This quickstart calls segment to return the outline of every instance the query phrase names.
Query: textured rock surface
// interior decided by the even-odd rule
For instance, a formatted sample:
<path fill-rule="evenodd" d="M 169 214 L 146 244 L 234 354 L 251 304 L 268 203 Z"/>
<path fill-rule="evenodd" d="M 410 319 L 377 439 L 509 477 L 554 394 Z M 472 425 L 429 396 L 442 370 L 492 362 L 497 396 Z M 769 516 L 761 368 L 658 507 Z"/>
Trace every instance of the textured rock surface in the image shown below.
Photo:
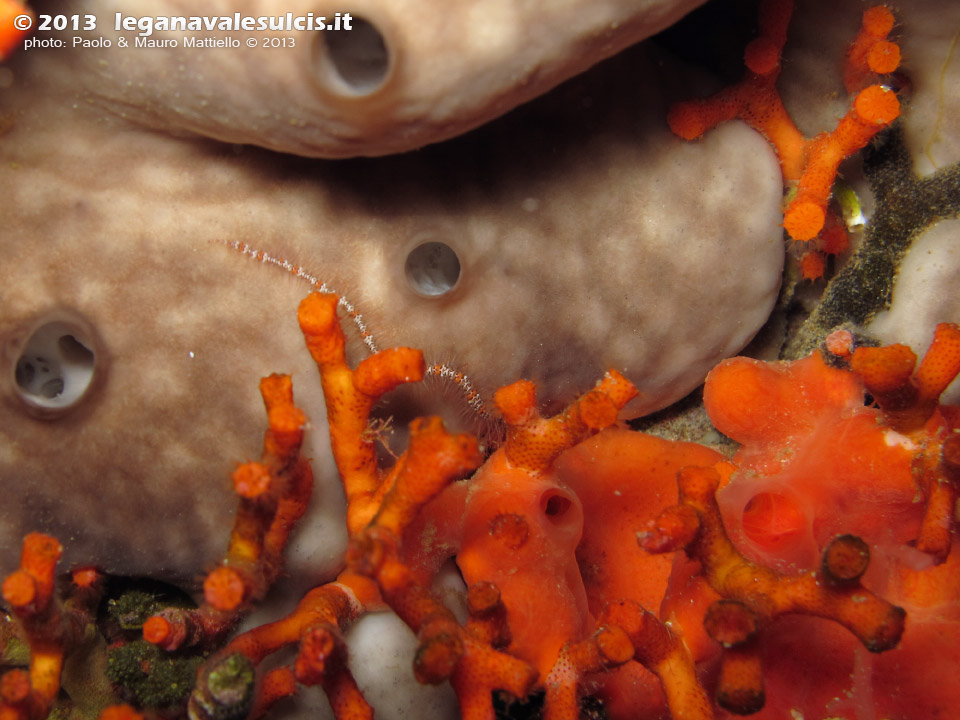
<path fill-rule="evenodd" d="M 136 21 L 170 15 L 188 16 L 202 11 L 196 4 L 175 0 L 162 2 L 94 0 L 72 6 L 71 12 L 95 14 L 101 22 L 86 37 L 112 39 L 113 48 L 76 56 L 83 69 L 76 79 L 92 97 L 118 113 L 161 129 L 176 128 L 231 142 L 250 143 L 280 151 L 320 157 L 381 155 L 415 148 L 450 137 L 477 126 L 546 91 L 575 74 L 673 23 L 704 0 L 607 0 L 587 2 L 480 0 L 455 4 L 417 0 L 291 1 L 259 0 L 242 4 L 244 16 L 313 16 L 334 20 L 337 12 L 349 10 L 355 17 L 351 36 L 342 30 L 302 32 L 264 31 L 150 31 L 157 22 L 115 32 L 115 13 Z M 183 47 L 183 36 L 237 40 L 230 49 Z M 222 0 L 210 0 L 202 4 L 203 15 L 233 17 L 238 5 Z M 248 38 L 260 42 L 275 37 L 281 47 L 246 46 Z M 130 49 L 118 46 L 120 37 L 130 40 Z M 151 44 L 178 41 L 179 48 Z M 138 38 L 147 46 L 132 48 Z"/>
<path fill-rule="evenodd" d="M 10 500 L 3 509 L 2 542 L 9 566 L 22 533 L 40 527 L 66 539 L 67 561 L 96 560 L 112 571 L 190 578 L 221 553 L 234 504 L 227 481 L 232 463 L 257 454 L 262 421 L 256 378 L 273 371 L 294 372 L 295 393 L 322 434 L 315 370 L 309 368 L 295 320 L 295 306 L 310 285 L 211 241 L 239 240 L 304 265 L 354 301 L 381 347 L 402 344 L 425 348 L 428 358 L 466 368 L 485 399 L 500 385 L 523 376 L 539 381 L 547 404 L 558 404 L 591 384 L 610 365 L 626 371 L 648 394 L 634 412 L 666 404 L 689 391 L 719 358 L 736 352 L 762 323 L 776 296 L 781 262 L 778 167 L 763 141 L 734 124 L 696 146 L 669 137 L 656 87 L 639 88 L 636 78 L 653 74 L 641 52 L 614 63 L 478 134 L 416 155 L 339 163 L 303 160 L 136 129 L 86 103 L 70 72 L 86 68 L 68 52 L 30 51 L 12 65 L 14 84 L 2 97 L 12 127 L 4 139 L 0 191 L 8 204 L 2 269 L 3 415 L 0 421 L 0 477 Z M 91 327 L 98 372 L 90 398 L 60 420 L 36 420 L 23 410 L 14 368 L 32 328 L 62 309 L 75 314 Z M 454 292 L 426 299 L 411 291 L 403 271 L 408 252 L 426 237 L 447 243 L 459 254 L 462 274 Z M 325 560 L 309 562 L 310 578 L 333 565 L 343 541 L 334 475 L 325 467 L 326 443 L 315 438 L 321 520 L 306 524 L 331 534 L 326 540 L 300 543 Z"/>

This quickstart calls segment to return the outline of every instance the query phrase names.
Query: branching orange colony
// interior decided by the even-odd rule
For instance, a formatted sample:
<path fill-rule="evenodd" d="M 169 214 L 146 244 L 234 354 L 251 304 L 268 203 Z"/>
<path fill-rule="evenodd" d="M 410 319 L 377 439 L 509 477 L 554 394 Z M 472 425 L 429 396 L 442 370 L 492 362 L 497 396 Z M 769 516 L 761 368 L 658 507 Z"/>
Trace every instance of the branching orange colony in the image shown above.
<path fill-rule="evenodd" d="M 899 116 L 900 106 L 896 94 L 877 80 L 896 70 L 900 60 L 899 47 L 887 38 L 894 25 L 893 13 L 882 5 L 864 12 L 861 30 L 847 53 L 844 76 L 847 91 L 855 95 L 851 108 L 833 131 L 808 139 L 802 136 L 784 106 L 776 86 L 781 69 L 781 57 L 793 8 L 793 0 L 764 0 L 760 7 L 760 35 L 746 47 L 744 57 L 747 73 L 741 82 L 707 99 L 676 103 L 668 112 L 668 124 L 675 135 L 692 141 L 721 122 L 739 118 L 762 134 L 777 150 L 785 183 L 796 191 L 786 208 L 783 224 L 791 238 L 798 241 L 815 241 L 800 263 L 804 276 L 813 280 L 823 274 L 826 254 L 835 254 L 847 248 L 847 238 L 843 225 L 827 209 L 840 162 L 867 145 L 874 136 Z"/>
<path fill-rule="evenodd" d="M 374 406 L 387 391 L 423 376 L 422 354 L 407 347 L 379 352 L 352 369 L 346 361 L 335 296 L 314 293 L 302 301 L 298 321 L 322 376 L 334 455 L 348 500 L 349 545 L 346 570 L 334 581 L 310 590 L 288 616 L 226 639 L 238 621 L 280 575 L 285 542 L 309 501 L 312 475 L 300 452 L 305 416 L 294 406 L 290 378 L 274 374 L 260 383 L 269 420 L 261 458 L 233 472 L 239 507 L 226 554 L 204 583 L 204 601 L 198 609 L 165 609 L 144 624 L 144 637 L 166 650 L 204 649 L 207 654 L 187 704 L 191 718 L 259 718 L 302 685 L 322 687 L 338 720 L 371 718 L 373 714 L 351 671 L 344 630 L 368 611 L 390 608 L 419 638 L 410 670 L 420 683 L 451 683 L 465 720 L 493 719 L 495 694 L 520 699 L 542 691 L 545 720 L 576 720 L 584 695 L 597 697 L 612 720 L 652 716 L 707 720 L 720 708 L 765 719 L 783 716 L 784 707 L 804 713 L 853 712 L 840 698 L 858 698 L 878 713 L 918 720 L 954 703 L 952 685 L 900 677 L 890 698 L 871 689 L 890 685 L 896 669 L 937 652 L 937 644 L 960 634 L 941 619 L 960 591 L 960 561 L 952 550 L 960 449 L 960 411 L 939 403 L 939 395 L 960 370 L 960 329 L 944 324 L 918 368 L 906 347 L 856 348 L 849 332 L 832 335 L 822 352 L 795 363 L 773 364 L 739 358 L 724 362 L 707 379 L 704 401 L 717 427 L 743 444 L 732 461 L 701 445 L 664 440 L 617 427 L 617 414 L 637 391 L 613 370 L 553 419 L 539 415 L 533 384 L 522 380 L 497 391 L 494 402 L 508 428 L 504 444 L 484 461 L 473 436 L 449 434 L 437 417 L 413 421 L 407 450 L 387 469 L 379 465 L 368 428 Z M 2 682 L 3 720 L 39 720 L 47 715 L 57 694 L 62 658 L 78 640 L 74 628 L 91 623 L 98 575 L 76 572 L 69 600 L 60 604 L 52 582 L 59 546 L 51 537 L 29 536 L 21 568 L 4 583 L 4 598 L 15 609 L 31 650 L 30 672 L 9 671 Z M 468 616 L 461 623 L 429 588 L 440 567 L 453 557 L 465 582 Z M 817 669 L 827 654 L 843 667 L 807 687 L 791 664 Z M 812 623 L 787 654 L 777 650 L 798 616 Z M 135 709 L 124 705 L 103 711 L 107 719 L 140 720 Z M 289 663 L 264 667 L 264 660 L 291 645 L 298 651 Z M 867 390 L 878 406 L 864 405 Z"/>

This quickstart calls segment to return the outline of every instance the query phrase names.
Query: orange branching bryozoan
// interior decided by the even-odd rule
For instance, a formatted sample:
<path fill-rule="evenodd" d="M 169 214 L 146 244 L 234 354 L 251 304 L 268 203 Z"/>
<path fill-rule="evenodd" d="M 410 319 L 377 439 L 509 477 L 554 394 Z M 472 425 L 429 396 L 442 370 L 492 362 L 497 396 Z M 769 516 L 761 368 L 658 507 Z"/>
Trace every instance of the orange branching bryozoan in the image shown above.
<path fill-rule="evenodd" d="M 714 496 L 720 484 L 720 474 L 713 468 L 691 467 L 679 472 L 680 503 L 638 536 L 641 547 L 653 552 L 684 549 L 689 557 L 699 561 L 706 581 L 722 598 L 709 607 L 704 621 L 708 634 L 724 647 L 717 702 L 733 712 L 748 714 L 761 710 L 765 701 L 757 635 L 776 617 L 788 613 L 802 613 L 833 619 L 846 627 L 872 652 L 882 652 L 897 646 L 904 629 L 905 611 L 883 600 L 859 585 L 859 577 L 866 568 L 866 562 L 854 574 L 848 571 L 846 548 L 834 548 L 834 544 L 850 545 L 860 543 L 856 538 L 837 538 L 825 552 L 823 571 L 787 576 L 748 560 L 730 543 Z M 668 528 L 682 528 L 671 536 Z"/>
<path fill-rule="evenodd" d="M 30 665 L 28 673 L 18 669 L 10 670 L 0 678 L 0 719 L 5 720 L 43 720 L 49 713 L 60 689 L 61 672 L 65 655 L 82 641 L 86 627 L 93 620 L 100 597 L 102 575 L 88 568 L 74 571 L 68 599 L 62 603 L 55 593 L 55 569 L 63 548 L 55 538 L 39 533 L 31 533 L 24 538 L 20 568 L 5 578 L 2 588 L 3 598 L 21 623 L 30 648 Z"/>
<path fill-rule="evenodd" d="M 272 375 L 261 380 L 260 387 L 268 418 L 268 427 L 264 437 L 261 461 L 241 464 L 233 473 L 233 484 L 239 498 L 239 504 L 227 551 L 222 563 L 208 575 L 204 583 L 204 604 L 196 610 L 170 608 L 147 620 L 143 627 L 144 638 L 168 651 L 188 646 L 214 647 L 236 626 L 252 603 L 260 601 L 282 571 L 284 550 L 290 533 L 306 509 L 312 492 L 313 476 L 309 463 L 299 455 L 306 417 L 293 404 L 292 384 L 288 375 Z"/>
<path fill-rule="evenodd" d="M 939 406 L 939 397 L 960 372 L 960 328 L 956 324 L 942 323 L 936 327 L 933 341 L 915 372 L 916 356 L 908 347 L 898 344 L 878 348 L 858 347 L 852 354 L 851 367 L 860 377 L 880 408 L 884 420 L 891 428 L 915 439 L 924 453 L 916 465 L 920 468 L 920 484 L 926 498 L 927 504 L 916 547 L 933 556 L 937 562 L 943 562 L 950 550 L 956 502 L 960 493 L 960 439 L 957 418 L 944 415 Z"/>
<path fill-rule="evenodd" d="M 844 84 L 848 93 L 855 93 L 872 83 L 875 77 L 892 73 L 900 66 L 900 50 L 896 44 L 887 39 L 894 26 L 895 18 L 890 9 L 884 6 L 876 6 L 866 10 L 863 14 L 861 29 L 849 49 L 844 66 Z"/>
<path fill-rule="evenodd" d="M 789 116 L 776 87 L 781 68 L 781 56 L 793 7 L 793 0 L 763 0 L 760 9 L 760 34 L 745 49 L 746 76 L 741 82 L 707 99 L 677 103 L 668 112 L 668 123 L 675 134 L 687 140 L 693 140 L 723 121 L 739 118 L 764 135 L 777 151 L 785 184 L 797 183 L 797 192 L 785 211 L 784 226 L 794 241 L 814 240 L 824 227 L 831 191 L 840 162 L 864 147 L 876 134 L 899 116 L 899 102 L 894 92 L 875 82 L 878 75 L 894 72 L 899 63 L 899 47 L 886 39 L 894 22 L 890 11 L 882 7 L 870 9 L 864 15 L 862 28 L 847 56 L 846 78 L 850 92 L 858 91 L 853 106 L 834 131 L 808 139 L 803 137 Z M 805 260 L 804 275 L 813 280 L 823 272 L 822 263 L 812 258 Z M 827 247 L 817 247 L 812 253 L 831 252 Z"/>
<path fill-rule="evenodd" d="M 397 554 L 399 538 L 422 506 L 451 482 L 476 468 L 482 460 L 474 437 L 449 434 L 437 417 L 413 421 L 409 446 L 389 471 L 379 469 L 367 428 L 372 408 L 382 395 L 402 383 L 422 379 L 424 366 L 421 352 L 405 348 L 381 351 L 351 370 L 347 364 L 344 350 L 345 340 L 337 318 L 337 297 L 313 293 L 300 304 L 299 317 L 307 346 L 322 375 L 332 447 L 348 501 L 348 527 L 353 537 L 348 558 L 351 569 L 333 582 L 310 591 L 290 616 L 240 635 L 205 665 L 189 704 L 196 717 L 216 717 L 223 709 L 216 688 L 224 675 L 251 678 L 254 669 L 267 656 L 294 642 L 300 647 L 292 672 L 272 671 L 270 688 L 253 700 L 255 713 L 264 711 L 275 698 L 294 691 L 289 679 L 308 685 L 322 685 L 338 719 L 372 718 L 372 711 L 360 693 L 348 667 L 342 631 L 367 608 L 381 603 L 381 596 L 422 638 L 417 662 L 418 678 L 438 683 L 448 678 L 458 691 L 465 717 L 485 717 L 491 712 L 490 691 L 502 688 L 525 696 L 534 677 L 527 666 L 474 638 L 469 624 L 465 630 L 412 576 Z M 261 474 L 254 468 L 240 479 L 243 488 L 261 486 Z"/>
<path fill-rule="evenodd" d="M 364 613 L 387 606 L 418 635 L 412 673 L 420 683 L 451 683 L 465 720 L 494 720 L 494 693 L 520 698 L 544 691 L 543 720 L 577 720 L 586 691 L 600 699 L 611 720 L 665 713 L 686 720 L 710 720 L 714 711 L 695 664 L 720 655 L 716 692 L 721 707 L 773 717 L 796 700 L 781 678 L 788 661 L 766 651 L 782 639 L 783 624 L 804 615 L 824 626 L 795 648 L 800 655 L 827 633 L 847 657 L 858 640 L 876 654 L 892 647 L 921 656 L 940 628 L 925 627 L 924 605 L 955 597 L 952 510 L 960 477 L 960 410 L 939 404 L 939 395 L 960 369 L 960 329 L 941 325 L 921 365 L 906 348 L 854 349 L 854 335 L 844 331 L 828 338 L 825 352 L 786 365 L 739 359 L 726 361 L 708 377 L 704 403 L 718 427 L 744 445 L 731 462 L 703 445 L 668 441 L 615 426 L 618 412 L 636 393 L 632 385 L 614 371 L 552 419 L 539 415 L 533 384 L 521 381 L 499 390 L 495 399 L 507 429 L 505 444 L 484 461 L 473 436 L 449 434 L 437 417 L 413 421 L 408 447 L 391 467 L 380 467 L 370 447 L 369 414 L 382 393 L 419 374 L 420 354 L 412 350 L 383 351 L 354 371 L 347 366 L 334 298 L 312 294 L 300 307 L 304 336 L 325 380 L 331 438 L 358 529 L 351 533 L 346 569 L 335 581 L 312 589 L 288 616 L 241 634 L 218 650 L 224 627 L 261 596 L 277 574 L 287 537 L 309 497 L 309 471 L 300 455 L 304 416 L 294 406 L 289 377 L 272 375 L 260 384 L 269 419 L 261 459 L 238 467 L 233 478 L 240 505 L 224 562 L 205 582 L 206 603 L 197 611 L 167 610 L 147 622 L 144 633 L 164 647 L 198 644 L 213 651 L 201 668 L 187 708 L 195 720 L 240 717 L 255 720 L 300 686 L 321 686 L 339 720 L 370 720 L 374 714 L 351 673 L 343 631 Z M 71 607 L 39 619 L 40 606 L 57 607 L 51 583 L 60 545 L 45 536 L 29 536 L 21 569 L 4 583 L 4 597 L 21 618 L 37 666 L 59 667 L 67 643 L 43 646 Z M 815 545 L 826 548 L 818 562 L 795 561 L 806 571 L 785 571 L 754 551 L 783 549 L 782 537 L 801 536 L 811 510 L 789 492 L 789 477 L 758 490 L 767 475 L 788 474 L 796 461 L 811 505 L 823 505 L 843 523 Z M 907 591 L 887 602 L 861 584 L 872 554 L 912 541 L 941 565 L 929 571 L 901 568 L 894 575 Z M 40 720 L 58 688 L 17 670 L 3 678 L 3 720 Z M 439 566 L 455 558 L 467 586 L 468 620 L 460 623 L 430 588 Z M 875 530 L 885 519 L 856 504 L 871 501 L 865 486 L 884 495 L 883 508 L 908 519 L 893 536 Z M 96 590 L 99 574 L 83 568 L 72 575 L 77 599 Z M 748 485 L 756 496 L 730 516 L 727 489 Z M 295 644 L 298 653 L 287 663 L 264 668 L 267 657 Z M 820 500 L 811 479 L 821 477 L 844 501 Z M 634 536 L 648 552 L 687 551 L 670 562 L 637 549 Z M 866 676 L 880 682 L 892 672 L 877 664 Z M 121 707 L 106 715 L 135 720 L 136 710 Z M 864 406 L 864 385 L 874 393 L 880 408 Z M 804 709 L 824 711 L 824 701 L 804 700 Z M 916 488 L 928 499 L 922 524 Z M 911 638 L 899 605 L 909 606 Z M 74 627 L 88 615 L 70 615 Z"/>
<path fill-rule="evenodd" d="M 345 354 L 345 338 L 337 318 L 338 299 L 336 295 L 313 293 L 300 304 L 298 316 L 308 349 L 320 371 L 327 408 L 333 454 L 345 489 L 348 504 L 347 527 L 352 537 L 369 524 L 390 487 L 378 470 L 374 444 L 366 431 L 374 405 L 381 396 L 403 383 L 418 382 L 424 378 L 425 366 L 422 351 L 406 348 L 398 348 L 379 352 L 367 358 L 354 370 L 347 365 Z"/>
<path fill-rule="evenodd" d="M 492 718 L 491 692 L 498 688 L 525 697 L 536 675 L 525 663 L 502 653 L 477 636 L 477 622 L 464 626 L 417 581 L 399 555 L 400 536 L 422 507 L 452 481 L 477 468 L 482 460 L 474 437 L 448 434 L 437 417 L 413 421 L 409 446 L 389 472 L 381 472 L 377 466 L 373 445 L 365 433 L 373 406 L 380 396 L 402 383 L 422 380 L 425 369 L 421 352 L 405 348 L 383 351 L 363 361 L 354 371 L 347 366 L 344 351 L 344 338 L 336 315 L 337 297 L 312 293 L 300 304 L 299 317 L 307 346 L 321 373 L 333 450 L 348 501 L 348 529 L 353 539 L 347 557 L 352 572 L 374 578 L 385 601 L 421 638 L 414 666 L 418 680 L 435 683 L 449 679 L 459 697 L 463 718 Z"/>

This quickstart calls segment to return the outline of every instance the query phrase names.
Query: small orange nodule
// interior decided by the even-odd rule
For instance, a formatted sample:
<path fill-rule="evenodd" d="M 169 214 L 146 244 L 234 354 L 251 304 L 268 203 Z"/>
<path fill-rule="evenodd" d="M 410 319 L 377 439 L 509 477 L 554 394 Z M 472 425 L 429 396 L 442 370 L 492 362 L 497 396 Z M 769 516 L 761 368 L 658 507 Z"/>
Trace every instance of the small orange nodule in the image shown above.
<path fill-rule="evenodd" d="M 252 499 L 262 496 L 269 491 L 271 484 L 271 477 L 267 468 L 258 462 L 248 462 L 237 467 L 232 476 L 235 492 L 242 497 Z"/>
<path fill-rule="evenodd" d="M 102 576 L 100 572 L 95 567 L 84 567 L 74 569 L 71 574 L 71 580 L 76 587 L 83 588 L 90 588 L 94 586 Z"/>
<path fill-rule="evenodd" d="M 236 609 L 243 602 L 246 592 L 245 584 L 238 572 L 231 568 L 218 567 L 209 574 L 204 583 L 204 597 L 207 603 L 220 611 L 230 611 Z"/>
<path fill-rule="evenodd" d="M 536 416 L 536 392 L 534 383 L 527 380 L 520 380 L 500 388 L 494 393 L 494 403 L 500 412 L 505 422 L 510 426 L 520 425 Z"/>
<path fill-rule="evenodd" d="M 31 690 L 29 675 L 25 670 L 19 669 L 14 669 L 5 673 L 0 680 L 0 697 L 5 703 L 14 704 L 21 703 L 29 697 Z"/>
<path fill-rule="evenodd" d="M 704 119 L 703 115 L 696 104 L 689 102 L 678 102 L 669 108 L 667 118 L 667 123 L 672 132 L 683 140 L 692 141 L 702 136 L 710 126 Z"/>
<path fill-rule="evenodd" d="M 62 546 L 56 538 L 42 533 L 31 533 L 24 537 L 22 555 L 23 560 L 30 559 L 47 564 L 55 564 L 59 559 L 62 552 Z"/>
<path fill-rule="evenodd" d="M 32 576 L 21 570 L 17 570 L 9 575 L 4 581 L 2 587 L 3 597 L 12 608 L 25 608 L 35 600 L 37 592 L 36 582 Z"/>
<path fill-rule="evenodd" d="M 849 330 L 837 330 L 832 333 L 824 340 L 824 344 L 827 350 L 834 355 L 843 358 L 848 358 L 853 354 L 854 336 Z"/>
<path fill-rule="evenodd" d="M 801 532 L 805 523 L 805 518 L 793 500 L 779 493 L 761 492 L 752 497 L 744 508 L 742 518 L 743 531 L 749 539 L 767 551 L 780 548 Z"/>
<path fill-rule="evenodd" d="M 805 253 L 800 262 L 801 273 L 804 279 L 814 281 L 824 276 L 826 268 L 826 256 L 821 252 L 815 250 Z"/>
<path fill-rule="evenodd" d="M 172 628 L 168 620 L 160 616 L 152 616 L 143 623 L 142 630 L 144 639 L 148 642 L 154 644 L 161 644 L 170 636 Z"/>
<path fill-rule="evenodd" d="M 870 553 L 869 546 L 859 537 L 847 534 L 838 536 L 832 540 L 824 551 L 822 563 L 822 572 L 830 581 L 838 583 L 851 583 L 857 581 L 865 572 L 870 561 Z"/>
<path fill-rule="evenodd" d="M 916 371 L 916 381 L 925 398 L 938 398 L 947 387 L 960 373 L 960 326 L 953 323 L 939 323 L 935 329 L 933 340 Z"/>
<path fill-rule="evenodd" d="M 291 405 L 285 405 L 270 409 L 268 416 L 268 421 L 270 428 L 274 433 L 295 436 L 301 431 L 306 424 L 306 416 L 297 408 Z M 291 442 L 297 441 L 291 438 Z"/>
<path fill-rule="evenodd" d="M 876 37 L 884 37 L 893 29 L 894 23 L 894 15 L 886 6 L 876 6 L 866 10 L 863 14 L 862 19 L 862 27 L 865 32 Z"/>
<path fill-rule="evenodd" d="M 777 69 L 780 61 L 780 47 L 769 39 L 764 37 L 759 37 L 749 43 L 745 48 L 744 59 L 746 67 L 752 72 L 758 75 L 765 75 Z"/>
<path fill-rule="evenodd" d="M 98 720 L 144 720 L 144 716 L 129 705 L 121 704 L 106 707 L 102 710 Z"/>

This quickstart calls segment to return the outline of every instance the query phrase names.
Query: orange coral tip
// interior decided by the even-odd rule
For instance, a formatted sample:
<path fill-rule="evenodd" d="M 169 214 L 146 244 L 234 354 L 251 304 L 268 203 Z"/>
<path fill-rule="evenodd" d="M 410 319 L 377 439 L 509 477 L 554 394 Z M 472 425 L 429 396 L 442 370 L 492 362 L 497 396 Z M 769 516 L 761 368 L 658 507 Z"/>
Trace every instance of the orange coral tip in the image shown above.
<path fill-rule="evenodd" d="M 758 75 L 766 75 L 778 68 L 780 60 L 780 47 L 765 37 L 759 37 L 749 43 L 745 49 L 744 56 L 745 65 L 752 72 Z"/>
<path fill-rule="evenodd" d="M 618 410 L 617 406 L 611 398 L 601 392 L 591 391 L 582 398 L 579 406 L 582 420 L 589 428 L 597 430 L 608 427 L 616 422 Z"/>
<path fill-rule="evenodd" d="M 705 122 L 701 111 L 694 103 L 686 102 L 673 104 L 668 112 L 667 122 L 672 132 L 683 140 L 692 141 L 702 136 L 710 126 L 708 122 Z"/>
<path fill-rule="evenodd" d="M 795 202 L 787 209 L 784 218 L 784 226 L 792 239 L 800 241 L 811 240 L 818 234 L 825 222 L 825 209 L 816 203 L 808 201 Z"/>
<path fill-rule="evenodd" d="M 917 370 L 916 381 L 924 396 L 928 398 L 937 398 L 960 373 L 960 326 L 953 323 L 939 323 L 935 329 L 933 340 Z"/>
<path fill-rule="evenodd" d="M 101 573 L 96 568 L 88 567 L 73 569 L 71 576 L 73 584 L 78 587 L 83 588 L 90 588 L 94 586 L 101 577 Z"/>
<path fill-rule="evenodd" d="M 507 424 L 513 426 L 522 424 L 536 416 L 536 393 L 534 383 L 527 380 L 520 380 L 497 390 L 494 395 L 494 402 Z"/>
<path fill-rule="evenodd" d="M 901 56 L 899 46 L 893 42 L 887 41 L 878 41 L 872 46 L 867 55 L 867 60 L 869 68 L 874 72 L 880 74 L 886 74 L 894 72 L 900 64 Z"/>
<path fill-rule="evenodd" d="M 879 85 L 873 85 L 860 92 L 855 99 L 854 106 L 856 113 L 862 121 L 879 125 L 887 125 L 900 115 L 900 106 L 896 94 L 891 90 Z"/>
<path fill-rule="evenodd" d="M 144 716 L 129 705 L 124 704 L 109 706 L 103 709 L 98 720 L 143 720 Z"/>
<path fill-rule="evenodd" d="M 4 581 L 2 587 L 2 591 L 3 597 L 10 606 L 14 608 L 24 608 L 31 604 L 35 599 L 37 593 L 36 582 L 29 574 L 21 570 L 18 570 L 8 576 Z"/>
<path fill-rule="evenodd" d="M 849 246 L 849 237 L 847 231 L 839 224 L 835 223 L 825 228 L 820 235 L 820 245 L 823 252 L 833 255 L 846 251 Z"/>
<path fill-rule="evenodd" d="M 271 484 L 271 476 L 266 467 L 256 462 L 250 462 L 238 466 L 232 477 L 235 492 L 243 498 L 251 499 L 262 496 L 269 491 Z"/>
<path fill-rule="evenodd" d="M 803 256 L 801 260 L 801 272 L 804 279 L 814 281 L 824 276 L 826 265 L 826 259 L 824 254 L 818 251 L 810 251 Z"/>
<path fill-rule="evenodd" d="M 164 618 L 160 616 L 152 616 L 144 623 L 142 627 L 143 636 L 146 641 L 153 644 L 161 644 L 169 637 L 172 629 L 170 623 Z"/>
<path fill-rule="evenodd" d="M 23 702 L 29 697 L 31 690 L 29 675 L 25 670 L 19 669 L 14 669 L 5 673 L 0 680 L 0 697 L 6 704 L 15 705 Z"/>
<path fill-rule="evenodd" d="M 862 19 L 862 28 L 869 34 L 878 37 L 884 37 L 893 29 L 894 23 L 894 15 L 886 6 L 876 6 L 866 10 L 863 14 Z"/>
<path fill-rule="evenodd" d="M 867 388 L 874 394 L 880 393 L 885 394 L 899 390 L 909 381 L 916 363 L 916 356 L 908 346 L 899 343 L 882 347 L 859 347 L 852 356 L 851 367 L 863 380 Z"/>
<path fill-rule="evenodd" d="M 869 547 L 861 538 L 848 534 L 844 534 L 834 538 L 824 551 L 821 569 L 824 576 L 833 583 L 840 584 L 848 584 L 858 580 L 866 570 L 870 561 L 870 554 Z"/>
<path fill-rule="evenodd" d="M 37 558 L 56 562 L 59 558 L 62 552 L 62 546 L 56 538 L 42 533 L 30 533 L 24 538 L 23 547 L 23 555 L 25 558 L 28 554 Z"/>
<path fill-rule="evenodd" d="M 243 601 L 246 593 L 245 584 L 239 574 L 231 568 L 218 567 L 209 574 L 204 583 L 204 597 L 207 603 L 222 611 L 230 611 L 236 609 Z"/>

